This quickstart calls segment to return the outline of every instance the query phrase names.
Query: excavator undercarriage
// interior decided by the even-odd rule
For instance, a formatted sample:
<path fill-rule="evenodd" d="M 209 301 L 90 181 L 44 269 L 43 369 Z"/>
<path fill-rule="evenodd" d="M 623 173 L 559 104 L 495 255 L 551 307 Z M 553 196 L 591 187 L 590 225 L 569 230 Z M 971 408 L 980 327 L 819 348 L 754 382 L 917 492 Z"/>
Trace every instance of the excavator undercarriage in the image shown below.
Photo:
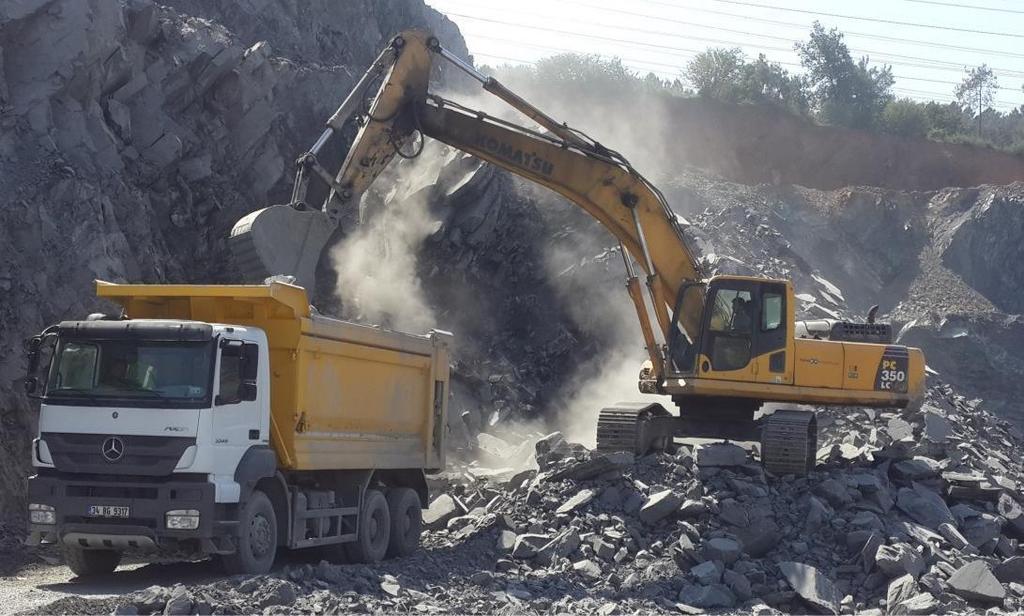
<path fill-rule="evenodd" d="M 767 471 L 777 475 L 803 474 L 813 469 L 817 450 L 817 422 L 815 412 L 798 410 L 779 410 L 756 419 L 748 401 L 734 400 L 731 407 L 728 400 L 719 400 L 707 405 L 701 400 L 692 407 L 680 406 L 680 415 L 674 415 L 657 403 L 622 403 L 600 410 L 597 428 L 597 450 L 605 452 L 629 452 L 638 456 L 671 448 L 675 438 L 703 438 L 758 442 L 761 462 Z"/>

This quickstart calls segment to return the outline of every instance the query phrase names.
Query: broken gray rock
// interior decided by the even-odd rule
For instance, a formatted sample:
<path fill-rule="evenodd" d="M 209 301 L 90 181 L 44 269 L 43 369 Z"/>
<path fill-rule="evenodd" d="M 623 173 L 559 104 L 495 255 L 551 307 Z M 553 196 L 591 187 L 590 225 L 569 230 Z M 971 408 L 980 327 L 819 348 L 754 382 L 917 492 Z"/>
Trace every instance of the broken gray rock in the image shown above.
<path fill-rule="evenodd" d="M 723 572 L 722 566 L 712 561 L 706 561 L 691 568 L 690 572 L 699 583 L 705 586 L 720 583 Z"/>
<path fill-rule="evenodd" d="M 723 537 L 711 539 L 705 542 L 702 549 L 704 558 L 708 560 L 717 560 L 729 565 L 737 561 L 742 554 L 742 549 L 739 543 L 735 540 Z"/>
<path fill-rule="evenodd" d="M 450 520 L 467 512 L 459 506 L 459 505 L 453 497 L 447 494 L 441 494 L 431 502 L 427 509 L 423 511 L 422 520 L 424 527 L 430 530 L 437 530 L 446 527 Z"/>
<path fill-rule="evenodd" d="M 726 569 L 723 575 L 723 581 L 740 601 L 745 601 L 751 599 L 753 595 L 751 583 L 746 576 L 731 569 Z"/>
<path fill-rule="evenodd" d="M 923 616 L 937 613 L 940 603 L 930 592 L 925 592 L 913 596 L 894 606 L 890 605 L 888 606 L 890 614 L 914 616 Z"/>
<path fill-rule="evenodd" d="M 875 556 L 875 564 L 891 578 L 899 577 L 905 574 L 909 574 L 915 579 L 919 577 L 925 568 L 925 562 L 921 555 L 909 545 L 904 543 L 900 543 L 892 545 L 882 545 L 878 547 Z"/>
<path fill-rule="evenodd" d="M 728 587 L 721 584 L 714 584 L 709 586 L 702 586 L 690 585 L 683 588 L 679 595 L 679 600 L 685 604 L 701 608 L 732 608 L 736 603 L 736 598 Z"/>
<path fill-rule="evenodd" d="M 1007 583 L 1024 583 L 1024 557 L 1020 556 L 1014 556 L 1005 560 L 994 568 L 993 572 L 995 576 L 1000 582 Z"/>
<path fill-rule="evenodd" d="M 734 499 L 731 498 L 722 500 L 719 504 L 719 511 L 718 515 L 719 519 L 728 524 L 741 528 L 746 527 L 749 523 L 749 516 L 746 507 Z"/>
<path fill-rule="evenodd" d="M 592 452 L 588 459 L 572 462 L 564 466 L 560 464 L 556 465 L 557 469 L 552 471 L 547 477 L 547 481 L 559 481 L 567 479 L 578 481 L 584 481 L 596 478 L 609 472 L 624 469 L 632 465 L 634 461 L 633 454 L 626 452 L 605 453 L 601 452 Z"/>
<path fill-rule="evenodd" d="M 970 546 L 970 544 L 966 537 L 961 534 L 953 524 L 947 523 L 943 523 L 938 528 L 939 533 L 956 549 L 961 551 Z"/>
<path fill-rule="evenodd" d="M 184 616 L 192 613 L 193 603 L 193 598 L 186 588 L 182 584 L 177 584 L 172 589 L 170 595 L 163 612 L 167 616 Z"/>
<path fill-rule="evenodd" d="M 653 524 L 674 513 L 677 512 L 682 502 L 681 498 L 670 490 L 666 490 L 653 494 L 645 501 L 639 512 L 638 517 L 648 524 Z"/>
<path fill-rule="evenodd" d="M 892 465 L 892 469 L 894 473 L 898 478 L 909 481 L 913 481 L 935 477 L 937 477 L 941 471 L 942 467 L 936 460 L 921 456 L 916 456 L 912 459 L 899 461 Z"/>
<path fill-rule="evenodd" d="M 584 559 L 573 564 L 573 569 L 576 573 L 585 578 L 591 580 L 599 580 L 602 576 L 602 571 L 600 566 L 592 560 Z"/>
<path fill-rule="evenodd" d="M 504 552 L 508 552 L 513 550 L 518 536 L 513 531 L 507 530 L 501 530 L 499 534 L 497 545 L 499 551 Z"/>
<path fill-rule="evenodd" d="M 900 604 L 914 596 L 917 592 L 917 583 L 914 575 L 906 574 L 892 580 L 889 584 L 886 597 L 886 605 L 891 609 L 892 607 Z"/>
<path fill-rule="evenodd" d="M 696 448 L 696 464 L 700 467 L 721 467 L 742 466 L 747 463 L 747 451 L 740 446 L 730 443 L 714 443 L 702 445 Z"/>
<path fill-rule="evenodd" d="M 556 514 L 567 514 L 573 512 L 582 507 L 590 503 L 594 498 L 595 494 L 594 490 L 588 489 L 584 489 L 571 497 L 556 509 Z"/>
<path fill-rule="evenodd" d="M 831 580 L 818 571 L 815 567 L 802 563 L 788 561 L 779 563 L 779 569 L 789 584 L 800 597 L 816 608 L 824 610 L 834 615 L 839 613 L 842 597 Z"/>
<path fill-rule="evenodd" d="M 740 541 L 745 552 L 753 557 L 762 557 L 778 546 L 780 537 L 780 526 L 771 518 L 754 518 L 746 526 L 735 529 L 731 531 Z"/>
<path fill-rule="evenodd" d="M 834 507 L 841 507 L 852 502 L 852 498 L 849 494 L 846 485 L 833 478 L 829 478 L 816 485 L 813 490 L 815 494 L 824 498 L 828 503 Z"/>
<path fill-rule="evenodd" d="M 955 593 L 968 600 L 988 604 L 1000 603 L 1005 598 L 1005 590 L 984 561 L 975 560 L 957 569 L 947 581 L 949 588 Z"/>
<path fill-rule="evenodd" d="M 1024 508 L 1011 496 L 1008 493 L 1004 492 L 999 495 L 997 506 L 997 511 L 1007 522 L 1007 527 L 1011 535 L 1019 539 L 1024 539 Z"/>
<path fill-rule="evenodd" d="M 543 546 L 547 545 L 551 541 L 551 537 L 541 534 L 523 534 L 516 537 L 513 547 L 512 554 L 513 558 L 522 559 L 526 559 L 533 558 Z"/>
<path fill-rule="evenodd" d="M 955 519 L 943 499 L 937 493 L 922 485 L 915 482 L 912 488 L 903 488 L 899 490 L 897 498 L 897 506 L 914 520 L 934 530 L 944 523 L 955 523 Z"/>

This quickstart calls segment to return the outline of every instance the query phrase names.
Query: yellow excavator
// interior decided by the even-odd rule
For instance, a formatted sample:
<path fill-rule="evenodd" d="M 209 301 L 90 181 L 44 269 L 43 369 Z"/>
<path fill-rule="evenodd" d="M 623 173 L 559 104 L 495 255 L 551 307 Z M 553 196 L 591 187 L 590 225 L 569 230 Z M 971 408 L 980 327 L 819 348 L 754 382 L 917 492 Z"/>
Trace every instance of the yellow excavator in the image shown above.
<path fill-rule="evenodd" d="M 798 322 L 793 315 L 796 303 L 792 281 L 742 276 L 705 276 L 664 196 L 620 154 L 544 113 L 491 77 L 486 76 L 444 48 L 428 31 L 408 30 L 393 38 L 327 123 L 327 127 L 310 150 L 299 159 L 291 203 L 258 210 L 241 219 L 231 232 L 231 247 L 244 274 L 255 279 L 277 274 L 294 275 L 301 285 L 311 287 L 317 260 L 337 227 L 358 212 L 360 196 L 395 156 L 413 156 L 428 136 L 557 192 L 595 218 L 620 242 L 626 275 L 626 287 L 636 309 L 648 357 L 640 372 L 639 390 L 669 396 L 680 412 L 676 416 L 659 404 L 620 404 L 600 411 L 597 430 L 598 449 L 643 452 L 667 446 L 675 436 L 761 441 L 761 463 L 774 474 L 803 473 L 814 467 L 817 447 L 816 414 L 802 410 L 779 410 L 755 419 L 755 413 L 765 402 L 903 408 L 922 395 L 926 373 L 921 350 L 892 344 L 892 328 L 869 317 L 867 322 Z M 534 122 L 536 128 L 526 128 L 427 92 L 435 57 L 446 60 Z M 360 128 L 339 170 L 333 175 L 318 162 L 319 152 L 354 117 Z M 320 209 L 304 203 L 311 176 L 324 181 L 330 190 Z"/>

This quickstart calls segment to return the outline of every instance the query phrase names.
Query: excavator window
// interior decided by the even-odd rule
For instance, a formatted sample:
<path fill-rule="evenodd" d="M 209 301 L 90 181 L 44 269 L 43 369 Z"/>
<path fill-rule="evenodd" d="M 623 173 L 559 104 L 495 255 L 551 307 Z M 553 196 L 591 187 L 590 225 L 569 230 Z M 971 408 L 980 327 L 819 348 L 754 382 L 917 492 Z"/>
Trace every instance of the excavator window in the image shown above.
<path fill-rule="evenodd" d="M 755 318 L 755 302 L 751 291 L 743 289 L 718 288 L 714 291 L 714 297 L 706 337 L 712 370 L 717 371 L 728 371 L 742 369 L 748 364 L 751 358 L 751 342 Z"/>
<path fill-rule="evenodd" d="M 766 291 L 763 296 L 762 303 L 763 304 L 761 330 L 765 332 L 777 330 L 782 324 L 783 318 L 783 296 L 778 293 L 774 293 Z"/>

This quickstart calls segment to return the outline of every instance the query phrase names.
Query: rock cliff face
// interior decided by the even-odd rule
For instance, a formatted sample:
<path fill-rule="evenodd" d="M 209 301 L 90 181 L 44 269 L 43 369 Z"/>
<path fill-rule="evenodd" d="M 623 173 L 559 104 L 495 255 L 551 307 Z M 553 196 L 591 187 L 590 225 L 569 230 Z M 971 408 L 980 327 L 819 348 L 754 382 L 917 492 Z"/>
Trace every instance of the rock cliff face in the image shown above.
<path fill-rule="evenodd" d="M 465 56 L 466 48 L 456 26 L 419 0 L 376 2 L 171 2 L 161 5 L 145 0 L 24 0 L 0 4 L 0 191 L 4 196 L 0 219 L 0 398 L 4 427 L 0 456 L 0 510 L 20 510 L 21 481 L 27 470 L 31 413 L 24 397 L 11 391 L 11 382 L 25 371 L 20 339 L 61 318 L 76 318 L 103 308 L 94 298 L 93 279 L 141 282 L 209 282 L 234 280 L 226 247 L 227 231 L 242 214 L 279 200 L 287 192 L 292 160 L 314 140 L 323 122 L 390 36 L 405 27 L 430 27 L 447 47 Z"/>

